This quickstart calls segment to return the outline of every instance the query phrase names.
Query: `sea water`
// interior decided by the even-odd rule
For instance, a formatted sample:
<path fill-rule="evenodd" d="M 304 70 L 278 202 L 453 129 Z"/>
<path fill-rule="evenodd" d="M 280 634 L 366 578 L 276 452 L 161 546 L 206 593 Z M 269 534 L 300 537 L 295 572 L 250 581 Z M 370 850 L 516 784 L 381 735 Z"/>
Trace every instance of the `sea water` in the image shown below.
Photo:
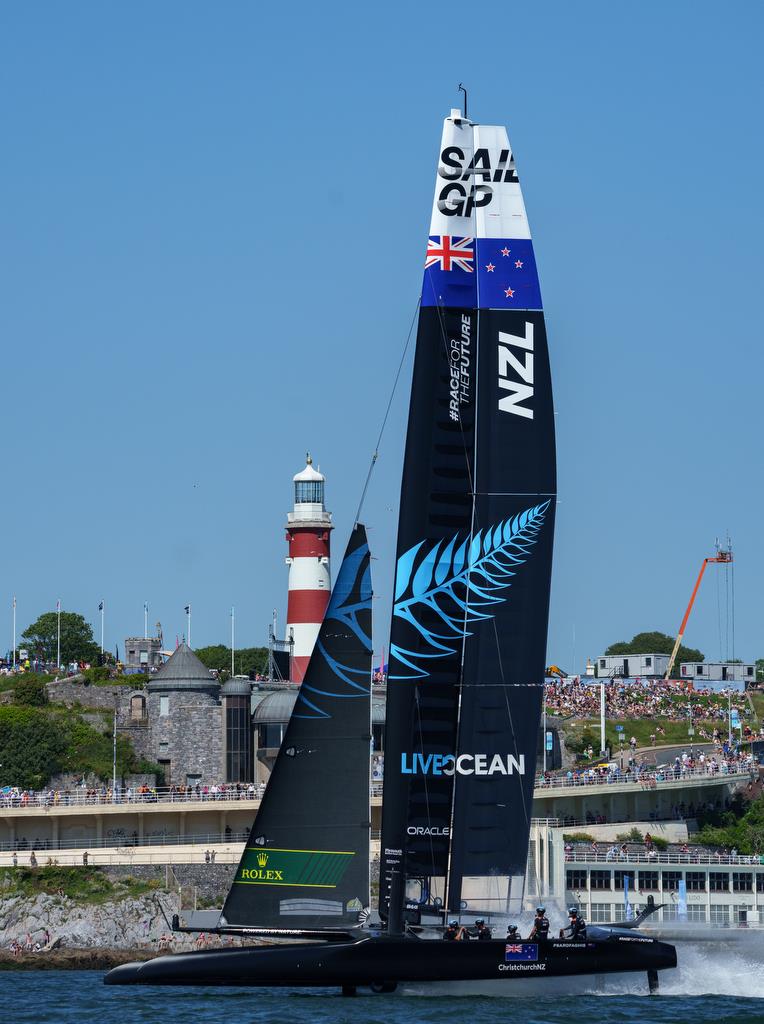
<path fill-rule="evenodd" d="M 699 945 L 678 947 L 680 968 L 660 973 L 661 989 L 658 996 L 649 996 L 644 976 L 628 975 L 613 979 L 589 979 L 570 987 L 567 999 L 564 978 L 550 986 L 538 983 L 532 993 L 513 983 L 494 985 L 464 987 L 452 982 L 446 994 L 439 986 L 379 996 L 363 990 L 354 998 L 343 997 L 335 990 L 308 991 L 289 989 L 206 989 L 161 987 L 103 986 L 103 972 L 77 971 L 8 971 L 0 974 L 2 989 L 2 1020 L 8 1024 L 182 1024 L 433 1024 L 457 1022 L 488 1024 L 567 1024 L 590 1021 L 617 1024 L 764 1024 L 764 964 L 749 951 Z"/>

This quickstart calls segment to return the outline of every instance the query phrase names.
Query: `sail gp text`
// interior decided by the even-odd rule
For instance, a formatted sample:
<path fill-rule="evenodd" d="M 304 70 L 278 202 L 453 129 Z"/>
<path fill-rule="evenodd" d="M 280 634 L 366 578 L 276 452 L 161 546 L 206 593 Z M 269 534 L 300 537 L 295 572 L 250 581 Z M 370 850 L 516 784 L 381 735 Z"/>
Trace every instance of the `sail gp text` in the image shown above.
<path fill-rule="evenodd" d="M 445 755 L 433 754 L 426 755 L 418 753 L 410 754 L 403 752 L 401 756 L 401 774 L 444 776 L 463 775 L 474 775 L 479 776 L 525 774 L 525 758 L 523 754 L 518 756 L 497 754 L 449 754 Z"/>
<path fill-rule="evenodd" d="M 437 174 L 448 182 L 438 194 L 437 205 L 439 211 L 447 216 L 470 217 L 474 209 L 490 205 L 494 195 L 492 184 L 518 182 L 511 151 L 503 148 L 498 154 L 485 148 L 478 148 L 468 161 L 468 155 L 460 147 L 448 146 L 442 152 Z"/>
<path fill-rule="evenodd" d="M 459 422 L 459 405 L 470 401 L 470 371 L 471 351 L 472 317 L 467 314 L 461 314 L 461 331 L 459 337 L 451 337 L 449 341 L 449 367 L 450 371 L 449 384 L 450 398 L 449 403 L 450 419 Z"/>

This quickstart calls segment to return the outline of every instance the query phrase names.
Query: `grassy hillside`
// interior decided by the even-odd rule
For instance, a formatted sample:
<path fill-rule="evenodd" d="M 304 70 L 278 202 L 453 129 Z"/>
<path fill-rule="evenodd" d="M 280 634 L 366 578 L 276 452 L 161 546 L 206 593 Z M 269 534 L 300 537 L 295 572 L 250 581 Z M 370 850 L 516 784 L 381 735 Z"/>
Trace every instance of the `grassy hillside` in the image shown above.
<path fill-rule="evenodd" d="M 674 744 L 688 745 L 709 742 L 699 732 L 699 723 L 695 724 L 695 734 L 692 738 L 688 734 L 688 722 L 666 718 L 660 719 L 606 719 L 606 742 L 616 756 L 620 749 L 616 725 L 623 725 L 624 750 L 628 751 L 629 738 L 636 736 L 638 747 L 648 747 L 652 745 L 650 736 L 656 735 L 655 745 Z M 600 719 L 590 718 L 569 721 L 564 724 L 563 731 L 567 747 L 575 752 L 582 752 L 590 743 L 598 753 L 600 740 Z M 726 722 L 704 720 L 701 727 L 712 736 L 714 728 L 719 728 L 724 736 L 727 729 Z"/>
<path fill-rule="evenodd" d="M 113 739 L 110 724 L 105 732 L 101 732 L 85 721 L 76 710 L 54 705 L 41 707 L 10 705 L 0 707 L 0 749 L 2 756 L 0 767 L 0 786 L 18 786 L 23 788 L 42 789 L 53 775 L 63 772 L 85 775 L 93 773 L 105 781 L 112 777 Z M 137 758 L 129 739 L 117 736 L 117 775 L 141 771 L 158 771 L 158 766 L 147 764 Z"/>
<path fill-rule="evenodd" d="M 131 877 L 112 880 L 96 868 L 74 867 L 68 869 L 54 864 L 37 868 L 0 869 L 0 893 L 5 897 L 18 895 L 32 897 L 43 893 L 68 897 L 82 903 L 98 903 L 116 899 L 137 897 L 160 888 L 157 882 L 143 882 Z"/>

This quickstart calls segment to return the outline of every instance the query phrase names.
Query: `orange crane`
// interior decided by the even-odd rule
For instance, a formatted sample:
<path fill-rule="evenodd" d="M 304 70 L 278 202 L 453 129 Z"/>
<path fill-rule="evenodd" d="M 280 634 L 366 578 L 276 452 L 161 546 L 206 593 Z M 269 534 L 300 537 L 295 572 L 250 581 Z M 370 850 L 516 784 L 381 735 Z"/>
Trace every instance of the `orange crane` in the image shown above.
<path fill-rule="evenodd" d="M 728 537 L 728 544 L 726 549 L 721 548 L 717 539 L 716 546 L 716 556 L 704 558 L 694 587 L 672 651 L 664 678 L 668 680 L 674 665 L 675 660 L 685 632 L 686 626 L 698 592 L 706 567 L 710 563 L 731 563 L 733 559 L 731 545 Z"/>

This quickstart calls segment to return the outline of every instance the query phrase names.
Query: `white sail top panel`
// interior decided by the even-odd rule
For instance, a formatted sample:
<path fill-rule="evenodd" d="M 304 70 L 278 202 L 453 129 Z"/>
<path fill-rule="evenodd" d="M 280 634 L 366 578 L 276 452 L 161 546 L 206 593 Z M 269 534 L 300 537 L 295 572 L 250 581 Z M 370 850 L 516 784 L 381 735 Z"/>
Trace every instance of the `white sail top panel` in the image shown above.
<path fill-rule="evenodd" d="M 474 145 L 475 155 L 486 154 L 484 160 L 490 166 L 490 185 L 494 192 L 486 205 L 476 205 L 476 238 L 530 239 L 531 235 L 520 185 L 517 175 L 506 129 L 502 126 L 475 125 L 474 130 Z M 479 173 L 480 160 L 476 160 L 475 182 L 487 181 L 489 175 Z"/>
<path fill-rule="evenodd" d="M 475 125 L 461 117 L 456 110 L 444 122 L 429 236 L 485 238 L 530 239 L 530 230 L 506 130 L 503 126 Z"/>

